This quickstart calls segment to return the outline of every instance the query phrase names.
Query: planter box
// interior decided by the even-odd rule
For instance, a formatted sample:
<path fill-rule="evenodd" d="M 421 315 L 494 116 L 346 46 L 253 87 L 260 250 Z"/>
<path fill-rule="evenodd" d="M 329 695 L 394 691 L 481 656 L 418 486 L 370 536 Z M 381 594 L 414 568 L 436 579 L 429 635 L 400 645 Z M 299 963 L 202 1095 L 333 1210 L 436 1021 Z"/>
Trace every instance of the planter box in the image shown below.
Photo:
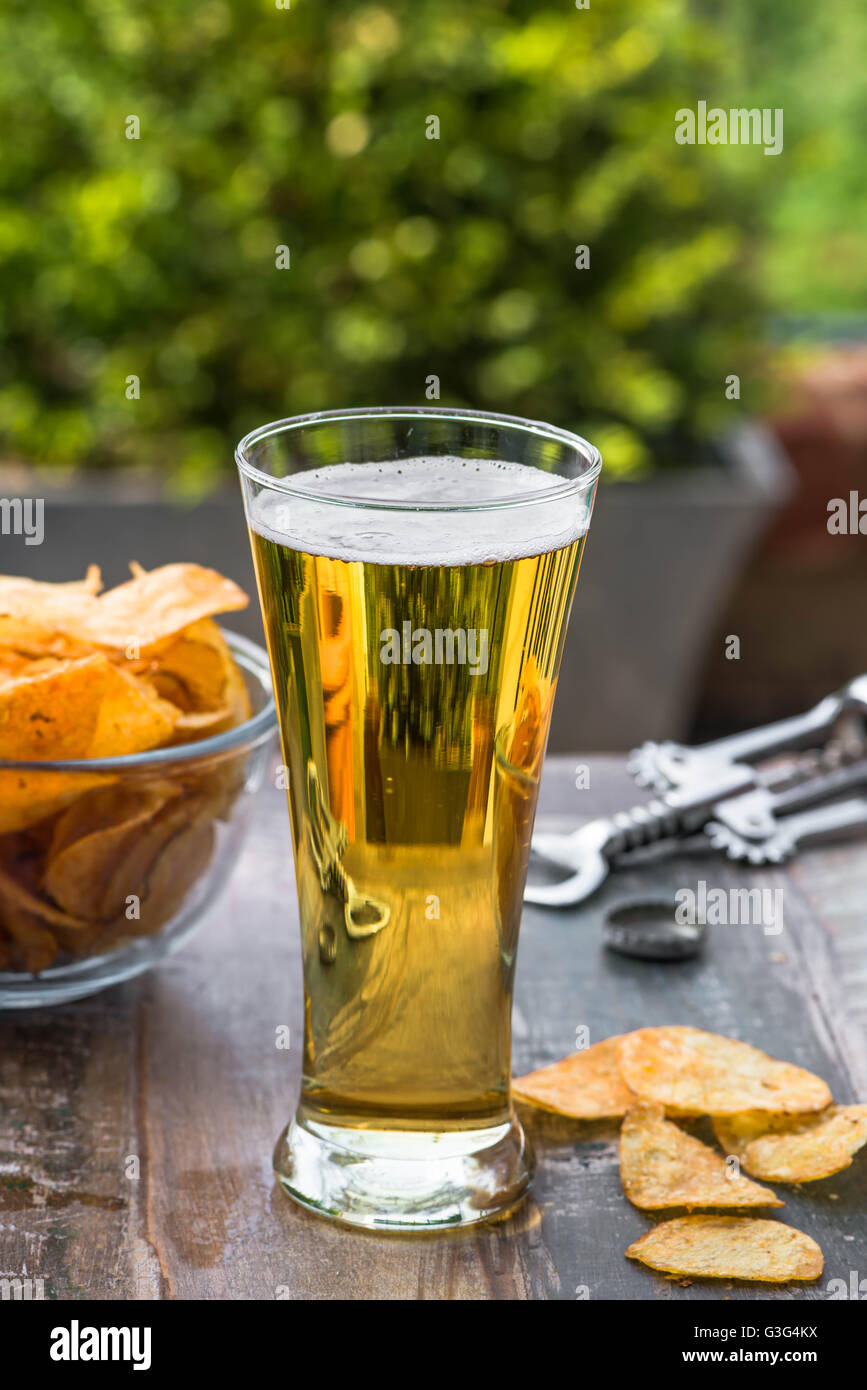
<path fill-rule="evenodd" d="M 551 751 L 624 749 L 648 737 L 685 737 L 708 636 L 755 541 L 790 492 L 790 469 L 769 434 L 750 428 L 732 435 L 725 444 L 726 467 L 600 488 L 566 647 L 549 747 Z M 99 561 L 107 586 L 125 580 L 132 558 L 147 568 L 182 559 L 215 566 L 241 584 L 252 595 L 249 610 L 231 615 L 228 625 L 261 642 L 262 632 L 240 495 L 234 485 L 196 505 L 186 506 L 166 500 L 154 485 L 107 475 L 87 476 L 63 488 L 30 473 L 0 469 L 0 496 L 45 498 L 45 536 L 42 546 L 26 546 L 21 536 L 0 537 L 0 571 L 59 581 L 79 576 L 89 562 Z"/>
<path fill-rule="evenodd" d="M 710 738 L 738 723 L 752 725 L 786 717 L 796 710 L 805 709 L 867 667 L 867 641 L 862 616 L 867 610 L 867 546 L 861 533 L 838 534 L 828 530 L 828 503 L 835 498 L 849 500 L 851 491 L 867 497 L 867 342 L 839 342 L 827 336 L 829 327 L 820 321 L 803 325 L 812 345 L 809 357 L 792 365 L 782 378 L 783 395 L 776 415 L 769 423 L 792 464 L 798 483 L 797 491 L 775 521 L 718 618 L 717 636 L 712 640 L 695 716 L 700 738 Z M 722 631 L 742 633 L 743 650 L 749 653 L 749 683 L 735 665 L 719 658 Z"/>
<path fill-rule="evenodd" d="M 622 750 L 650 738 L 687 738 L 708 640 L 754 545 L 794 488 L 793 472 L 777 441 L 763 428 L 748 426 L 732 432 L 721 443 L 725 467 L 660 475 L 645 482 L 599 488 L 562 667 L 549 747 L 553 750 Z"/>

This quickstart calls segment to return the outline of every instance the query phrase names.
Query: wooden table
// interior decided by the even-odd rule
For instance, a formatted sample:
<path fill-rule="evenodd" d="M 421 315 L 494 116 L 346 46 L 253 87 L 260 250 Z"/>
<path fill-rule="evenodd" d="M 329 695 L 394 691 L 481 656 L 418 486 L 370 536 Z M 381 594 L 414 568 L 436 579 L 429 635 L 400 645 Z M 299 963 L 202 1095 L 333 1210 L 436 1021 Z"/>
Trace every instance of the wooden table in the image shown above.
<path fill-rule="evenodd" d="M 0 1025 L 0 1276 L 43 1277 L 47 1295 L 63 1299 L 573 1299 L 585 1288 L 592 1299 L 827 1298 L 826 1279 L 867 1273 L 864 1233 L 867 1162 L 863 1154 L 847 1172 L 801 1189 L 783 1188 L 785 1220 L 817 1237 L 826 1254 L 825 1274 L 815 1287 L 777 1288 L 668 1280 L 624 1259 L 623 1249 L 652 1223 L 623 1198 L 617 1167 L 616 1129 L 524 1112 L 538 1152 L 538 1173 L 532 1195 L 514 1217 L 474 1231 L 411 1237 L 369 1235 L 338 1228 L 299 1209 L 274 1187 L 270 1150 L 298 1095 L 302 990 L 288 822 L 283 794 L 265 787 L 246 848 L 228 891 L 189 944 L 155 973 L 76 1004 L 30 1014 L 7 1014 Z M 867 1098 L 867 855 L 863 843 L 811 851 L 786 869 L 746 875 L 712 857 L 682 857 L 614 878 L 579 912 L 524 914 L 514 1021 L 515 1072 L 548 1063 L 573 1049 L 577 1027 L 588 1025 L 592 1041 L 646 1024 L 685 1023 L 737 1036 L 825 1075 L 840 1101 Z M 641 963 L 611 954 L 599 946 L 603 910 L 629 897 L 666 894 L 703 878 L 711 885 L 782 887 L 785 930 L 769 937 L 757 926 L 713 926 L 704 958 L 678 964 Z M 591 760 L 589 789 L 575 790 L 572 759 L 556 759 L 547 765 L 539 814 L 577 821 L 637 799 L 619 758 Z M 277 1029 L 290 1025 L 292 1049 L 277 1049 Z"/>

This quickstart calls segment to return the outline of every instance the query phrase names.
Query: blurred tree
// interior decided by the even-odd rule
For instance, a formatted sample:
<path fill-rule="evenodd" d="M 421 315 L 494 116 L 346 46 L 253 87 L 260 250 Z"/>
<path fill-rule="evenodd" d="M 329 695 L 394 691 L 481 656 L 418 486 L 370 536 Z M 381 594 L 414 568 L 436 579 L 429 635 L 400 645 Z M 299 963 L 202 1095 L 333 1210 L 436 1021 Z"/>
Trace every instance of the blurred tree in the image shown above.
<path fill-rule="evenodd" d="M 822 5 L 803 0 L 728 0 L 725 11 L 731 87 L 743 96 L 737 104 L 782 107 L 785 113 L 785 155 L 773 173 L 774 189 L 764 189 L 761 203 L 766 225 L 761 266 L 770 306 L 784 316 L 855 317 L 863 339 L 867 312 L 867 257 L 864 238 L 867 219 L 864 143 L 867 126 L 867 88 L 863 73 L 867 44 L 867 7 L 862 0 L 828 0 Z"/>
<path fill-rule="evenodd" d="M 610 0 L 581 11 L 565 0 L 398 0 L 385 4 L 258 0 L 79 0 L 7 1 L 0 19 L 3 76 L 0 116 L 7 138 L 0 177 L 0 422 L 6 454 L 55 464 L 160 465 L 181 489 L 200 489 L 229 464 L 233 439 L 266 418 L 353 404 L 424 402 L 438 377 L 441 402 L 544 417 L 592 436 L 615 474 L 700 460 L 710 431 L 732 418 L 724 378 L 739 373 L 747 409 L 758 319 L 752 265 L 757 184 L 773 162 L 755 148 L 723 151 L 674 143 L 675 110 L 714 96 L 727 70 L 726 37 L 692 0 Z M 589 247 L 589 268 L 576 268 L 579 245 Z"/>

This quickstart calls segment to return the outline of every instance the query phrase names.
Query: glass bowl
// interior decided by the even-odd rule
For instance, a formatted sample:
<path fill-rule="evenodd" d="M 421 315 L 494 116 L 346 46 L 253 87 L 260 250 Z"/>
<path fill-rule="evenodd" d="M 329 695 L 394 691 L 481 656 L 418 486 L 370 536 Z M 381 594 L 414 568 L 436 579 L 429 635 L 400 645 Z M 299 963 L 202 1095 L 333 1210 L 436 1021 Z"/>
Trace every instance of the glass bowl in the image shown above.
<path fill-rule="evenodd" d="M 263 778 L 276 721 L 267 654 L 244 636 L 223 632 L 248 688 L 252 713 L 244 723 L 202 740 L 140 754 L 91 760 L 30 762 L 0 761 L 0 783 L 8 788 L 5 811 L 0 799 L 0 1008 L 27 1008 L 77 999 L 144 972 L 181 946 L 225 884 L 235 864 L 248 823 L 252 799 Z M 14 794 L 26 808 L 24 816 L 8 811 Z"/>

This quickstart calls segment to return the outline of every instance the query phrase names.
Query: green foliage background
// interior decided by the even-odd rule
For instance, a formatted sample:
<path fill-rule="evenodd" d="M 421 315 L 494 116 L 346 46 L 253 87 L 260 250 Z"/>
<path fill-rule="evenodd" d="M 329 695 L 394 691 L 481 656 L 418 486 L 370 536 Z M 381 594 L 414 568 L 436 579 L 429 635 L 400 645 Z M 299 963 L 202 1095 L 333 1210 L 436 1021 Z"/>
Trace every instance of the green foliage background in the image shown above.
<path fill-rule="evenodd" d="M 593 436 L 614 473 L 699 459 L 708 433 L 757 402 L 755 356 L 763 307 L 754 270 L 764 254 L 758 208 L 771 197 L 782 163 L 759 150 L 677 146 L 673 113 L 699 99 L 751 105 L 743 82 L 732 92 L 733 64 L 753 49 L 747 11 L 683 0 L 600 0 L 579 11 L 567 0 L 400 0 L 382 5 L 296 0 L 284 11 L 271 0 L 41 0 L 7 0 L 0 21 L 0 124 L 6 135 L 0 169 L 0 422 L 4 455 L 59 465 L 160 466 L 180 489 L 197 491 L 230 465 L 233 440 L 266 418 L 351 404 L 424 402 L 426 377 L 441 378 L 441 402 L 545 417 Z M 734 371 L 744 378 L 740 408 L 724 400 L 724 377 Z M 575 269 L 575 246 L 590 245 L 591 269 Z M 124 398 L 130 374 L 141 379 L 141 400 Z M 425 139 L 427 116 L 440 118 L 441 139 Z M 290 269 L 274 265 L 278 246 L 290 248 Z M 124 136 L 129 115 L 140 119 L 140 139 Z M 756 91 L 769 85 L 768 71 L 754 64 Z"/>

